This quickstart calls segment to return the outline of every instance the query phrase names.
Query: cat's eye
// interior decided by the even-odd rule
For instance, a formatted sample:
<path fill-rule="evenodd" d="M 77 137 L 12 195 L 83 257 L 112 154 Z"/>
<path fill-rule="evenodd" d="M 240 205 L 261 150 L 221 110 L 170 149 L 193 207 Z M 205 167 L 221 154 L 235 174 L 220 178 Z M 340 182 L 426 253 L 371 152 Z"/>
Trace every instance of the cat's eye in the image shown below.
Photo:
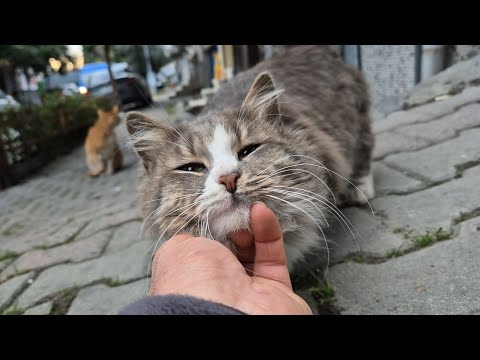
<path fill-rule="evenodd" d="M 255 151 L 260 145 L 261 144 L 252 144 L 241 149 L 238 153 L 238 159 L 241 160 L 247 156 L 251 153 Z"/>
<path fill-rule="evenodd" d="M 176 170 L 186 171 L 187 172 L 191 172 L 206 173 L 207 171 L 207 169 L 203 164 L 199 163 L 191 163 L 184 165 L 177 168 Z"/>

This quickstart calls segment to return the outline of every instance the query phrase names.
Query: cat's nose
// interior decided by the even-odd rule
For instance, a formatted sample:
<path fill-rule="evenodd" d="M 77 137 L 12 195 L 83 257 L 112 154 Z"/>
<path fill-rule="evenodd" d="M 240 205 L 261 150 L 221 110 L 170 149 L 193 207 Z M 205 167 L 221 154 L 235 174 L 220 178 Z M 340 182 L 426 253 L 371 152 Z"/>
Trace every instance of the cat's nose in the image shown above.
<path fill-rule="evenodd" d="M 237 180 L 240 176 L 240 173 L 236 172 L 234 172 L 227 175 L 220 176 L 219 179 L 218 183 L 225 185 L 226 188 L 228 192 L 232 193 L 232 194 L 236 192 L 236 184 Z"/>

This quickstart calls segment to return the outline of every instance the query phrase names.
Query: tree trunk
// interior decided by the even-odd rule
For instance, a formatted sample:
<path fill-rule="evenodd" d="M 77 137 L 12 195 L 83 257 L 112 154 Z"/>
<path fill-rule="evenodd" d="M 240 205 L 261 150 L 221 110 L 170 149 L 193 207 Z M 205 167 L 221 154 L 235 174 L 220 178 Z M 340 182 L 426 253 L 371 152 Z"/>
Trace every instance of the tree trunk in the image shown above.
<path fill-rule="evenodd" d="M 111 45 L 104 45 L 105 54 L 105 58 L 107 63 L 110 79 L 114 94 L 115 103 L 119 106 L 121 105 L 121 100 L 118 91 L 117 85 L 114 78 L 111 68 L 111 59 L 110 55 Z"/>
<path fill-rule="evenodd" d="M 1 70 L 2 68 L 4 84 L 5 88 L 5 92 L 10 95 L 13 95 L 13 88 L 11 72 L 11 68 L 9 64 L 4 64 L 6 65 L 0 66 Z"/>

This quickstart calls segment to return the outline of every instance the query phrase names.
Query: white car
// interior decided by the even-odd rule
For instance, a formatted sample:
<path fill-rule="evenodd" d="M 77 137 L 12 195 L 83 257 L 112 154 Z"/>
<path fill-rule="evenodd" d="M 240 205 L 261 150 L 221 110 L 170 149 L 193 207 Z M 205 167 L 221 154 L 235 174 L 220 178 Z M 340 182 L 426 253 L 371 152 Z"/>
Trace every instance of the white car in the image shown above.
<path fill-rule="evenodd" d="M 5 110 L 9 108 L 18 109 L 21 107 L 20 103 L 18 102 L 10 95 L 5 94 L 1 89 L 0 92 L 0 111 Z"/>

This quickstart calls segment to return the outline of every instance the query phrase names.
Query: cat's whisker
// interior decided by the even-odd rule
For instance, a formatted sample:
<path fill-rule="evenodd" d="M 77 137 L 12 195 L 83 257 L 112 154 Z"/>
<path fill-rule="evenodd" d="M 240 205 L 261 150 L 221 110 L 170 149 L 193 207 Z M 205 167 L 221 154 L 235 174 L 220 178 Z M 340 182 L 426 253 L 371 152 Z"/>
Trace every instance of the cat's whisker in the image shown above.
<path fill-rule="evenodd" d="M 309 164 L 311 166 L 317 166 L 326 170 L 329 172 L 334 174 L 338 176 L 349 183 L 351 185 L 357 190 L 358 190 L 363 197 L 364 197 L 367 202 L 369 206 L 373 216 L 375 216 L 374 210 L 373 209 L 368 199 L 360 189 L 352 182 L 343 176 L 334 171 L 329 169 L 323 164 L 317 160 L 309 156 L 303 155 L 289 155 L 292 156 L 296 156 L 308 158 L 320 164 L 321 165 Z"/>
<path fill-rule="evenodd" d="M 357 247 L 358 251 L 360 251 L 360 247 L 355 235 L 350 227 L 352 225 L 347 218 L 348 224 L 345 220 L 342 213 L 338 211 L 327 203 L 313 196 L 307 194 L 303 194 L 298 192 L 283 190 L 272 190 L 277 192 L 282 193 L 293 196 L 297 196 L 306 200 L 304 197 L 308 197 L 314 200 L 319 202 L 327 207 L 326 211 L 331 214 L 332 214 L 334 218 L 338 220 L 344 231 L 346 235 L 347 234 L 346 226 L 350 232 Z M 355 227 L 352 228 L 358 233 Z M 316 207 L 315 204 L 312 205 Z M 333 241 L 329 241 L 333 243 Z"/>
<path fill-rule="evenodd" d="M 145 235 L 147 237 L 149 232 L 151 228 L 163 219 L 168 216 L 175 212 L 186 208 L 193 205 L 195 205 L 199 202 L 195 202 L 194 204 L 188 204 L 179 208 L 174 208 L 154 221 L 153 221 L 151 225 L 147 231 Z M 156 209 L 152 212 L 160 212 L 161 214 L 162 207 Z M 150 214 L 145 221 L 152 215 Z M 164 206 L 168 206 L 170 205 L 166 205 Z"/>
<path fill-rule="evenodd" d="M 138 91 L 151 107 L 155 110 L 159 110 L 159 109 L 155 108 L 153 104 L 146 98 L 144 94 L 137 86 L 133 81 L 134 88 L 135 87 Z M 168 115 L 168 114 L 163 107 L 159 103 L 160 107 L 160 110 L 163 111 Z"/>
<path fill-rule="evenodd" d="M 313 205 L 320 214 L 322 217 L 327 227 L 330 226 L 327 219 L 320 208 L 312 201 L 308 199 L 302 194 L 290 191 L 273 189 L 270 189 L 270 191 L 273 191 L 277 193 L 292 196 L 308 202 Z M 317 199 L 313 199 L 317 201 L 319 200 Z M 326 209 L 324 210 L 328 211 L 330 210 Z"/>
<path fill-rule="evenodd" d="M 279 162 L 290 157 L 294 156 L 296 155 L 288 155 L 284 156 L 274 162 L 266 167 L 261 171 L 256 175 L 260 175 L 265 172 L 265 171 Z"/>
<path fill-rule="evenodd" d="M 246 271 L 251 273 L 256 276 L 272 280 L 283 283 L 284 280 L 267 276 L 261 274 L 256 272 L 255 271 L 244 266 L 243 267 Z"/>
<path fill-rule="evenodd" d="M 172 223 L 186 212 L 191 208 L 197 205 L 198 205 L 198 201 L 191 204 L 189 204 L 185 206 L 179 208 L 175 208 L 166 214 L 153 221 L 151 225 L 147 231 L 145 236 L 148 236 L 148 234 L 151 228 L 162 220 L 166 217 L 169 216 L 177 211 L 181 210 L 186 208 L 186 210 L 177 216 L 172 222 Z M 166 230 L 164 232 L 169 229 L 169 225 Z M 160 236 L 163 236 L 163 232 L 162 235 Z M 149 249 L 150 248 L 146 249 L 149 250 Z M 157 211 L 159 210 L 158 208 Z"/>
<path fill-rule="evenodd" d="M 158 219 L 155 220 L 155 222 L 157 222 L 162 219 L 177 211 L 181 210 L 189 206 L 191 204 L 186 204 L 188 205 L 179 208 L 175 208 L 165 214 Z M 142 225 L 140 232 L 141 234 L 143 231 L 144 225 L 145 225 L 147 221 L 150 217 L 152 215 L 156 212 L 161 212 L 161 209 L 162 207 L 158 208 L 155 208 L 145 219 Z M 155 223 L 151 225 L 145 234 L 145 237 L 147 237 L 149 232 L 151 228 Z M 158 199 L 154 200 L 151 201 L 158 201 Z"/>
<path fill-rule="evenodd" d="M 193 189 L 185 188 L 181 188 L 179 189 L 174 190 L 177 191 L 196 191 L 196 192 L 202 189 L 197 188 Z"/>
<path fill-rule="evenodd" d="M 305 197 L 303 194 L 292 192 L 280 190 L 272 190 L 277 193 L 285 195 L 294 197 L 302 200 L 308 202 L 315 207 L 315 208 L 320 214 L 323 218 L 328 228 L 329 225 L 321 209 L 311 200 Z M 322 209 L 324 210 L 331 214 L 338 220 L 337 216 L 329 209 Z M 329 242 L 335 245 L 339 245 L 337 243 L 331 240 L 329 240 Z M 312 199 L 317 201 L 321 202 L 317 199 Z M 343 228 L 343 223 L 342 226 Z"/>
<path fill-rule="evenodd" d="M 324 275 L 324 279 L 325 279 L 328 269 L 330 263 L 330 259 L 328 242 L 325 235 L 323 230 L 321 227 L 309 213 L 292 203 L 286 200 L 277 197 L 272 195 L 265 195 L 268 197 L 275 200 L 284 202 L 292 206 L 298 210 L 299 210 L 309 217 L 318 228 L 323 236 L 326 248 L 327 257 L 327 261 L 326 268 Z"/>
<path fill-rule="evenodd" d="M 144 141 L 145 137 L 140 134 L 141 135 L 130 135 L 129 139 L 127 143 L 131 148 L 136 148 L 138 152 L 138 150 L 142 151 L 142 147 L 138 144 L 142 141 Z M 180 147 L 184 149 L 189 153 L 191 153 L 191 149 L 183 145 L 179 144 L 180 143 L 161 139 L 157 139 L 156 138 L 155 143 L 168 143 Z M 161 147 L 156 144 L 154 148 L 160 149 Z M 152 145 L 147 149 L 152 149 Z"/>
<path fill-rule="evenodd" d="M 312 160 L 323 166 L 324 166 L 324 164 L 318 160 L 312 157 L 303 155 L 294 154 L 290 154 L 285 156 L 284 156 L 265 168 L 265 169 L 261 171 L 258 175 L 262 174 L 264 172 L 269 168 L 273 166 L 279 162 L 285 159 L 287 159 L 293 157 L 304 157 Z M 333 179 L 331 173 L 329 172 L 330 179 L 333 181 Z M 325 169 L 327 169 L 326 166 Z"/>
<path fill-rule="evenodd" d="M 280 172 L 283 170 L 292 168 L 297 166 L 308 165 L 312 165 L 308 163 L 296 163 L 294 164 L 285 166 L 281 168 L 274 171 L 267 175 L 266 176 L 267 180 L 271 175 L 275 175 L 275 174 Z M 325 182 L 322 181 L 323 184 L 326 185 Z M 333 198 L 335 199 L 334 195 Z"/>
<path fill-rule="evenodd" d="M 214 238 L 211 232 L 209 224 L 209 218 L 208 220 L 209 215 L 209 211 L 207 211 L 206 221 L 207 225 L 207 229 L 208 229 L 210 236 L 211 239 L 214 240 Z"/>
<path fill-rule="evenodd" d="M 198 218 L 197 217 L 196 227 L 199 228 L 201 227 L 200 220 L 202 219 Z"/>
<path fill-rule="evenodd" d="M 193 145 L 178 129 L 173 123 L 174 122 L 170 122 L 169 120 L 171 117 L 165 109 L 159 103 L 160 107 L 160 111 L 161 109 L 166 115 L 167 120 L 167 124 L 181 137 L 189 144 L 193 147 Z M 145 99 L 154 110 L 159 110 L 153 106 L 153 105 L 138 88 L 136 85 L 137 84 L 133 84 L 137 89 L 139 92 Z"/>
<path fill-rule="evenodd" d="M 205 227 L 205 219 L 204 219 L 200 217 L 198 217 L 197 223 L 201 224 L 200 225 L 200 232 L 199 236 L 202 237 L 204 237 Z"/>
<path fill-rule="evenodd" d="M 328 171 L 338 176 L 349 183 L 351 185 L 359 192 L 366 201 L 370 208 L 373 217 L 375 214 L 372 206 L 365 194 L 352 182 L 346 178 L 336 172 L 329 169 L 324 166 L 321 166 L 313 164 L 308 164 L 311 166 L 315 166 L 323 168 Z"/>
<path fill-rule="evenodd" d="M 154 213 L 161 208 L 155 208 L 145 219 L 142 224 L 140 231 L 139 241 L 140 241 L 143 230 L 144 227 L 147 221 L 153 213 Z M 169 200 L 179 200 L 185 198 L 187 198 L 200 195 L 202 193 L 194 193 L 196 194 L 192 194 L 176 197 Z M 159 201 L 162 199 L 156 199 L 145 202 L 141 205 L 143 206 L 149 203 L 157 201 Z M 164 217 L 169 215 L 172 212 L 177 211 L 182 209 L 175 208 L 175 209 L 168 213 L 164 215 Z M 145 235 L 145 237 L 147 237 L 150 230 L 150 227 L 149 229 Z"/>
<path fill-rule="evenodd" d="M 169 200 L 178 200 L 184 198 L 192 197 L 193 196 L 199 195 L 201 194 L 200 192 L 198 193 L 190 194 L 186 195 L 178 196 L 180 197 L 169 198 Z M 149 201 L 148 201 L 141 204 L 141 205 L 145 205 L 152 202 L 159 201 L 162 199 L 154 199 Z"/>
<path fill-rule="evenodd" d="M 173 123 L 169 123 L 168 126 L 169 124 L 176 133 L 182 138 L 194 149 L 194 145 L 186 138 L 184 134 L 181 133 Z"/>
<path fill-rule="evenodd" d="M 125 144 L 120 147 L 119 148 L 118 150 L 114 152 L 114 156 L 115 155 L 119 152 L 123 150 L 128 147 L 129 147 L 129 145 L 128 141 L 126 142 L 125 143 Z"/>
<path fill-rule="evenodd" d="M 144 220 L 142 223 L 142 225 L 139 233 L 138 240 L 140 243 L 143 234 L 144 226 L 145 226 L 148 219 L 152 214 L 156 212 L 157 209 L 155 208 Z M 145 235 L 145 239 L 147 236 L 148 235 Z"/>
<path fill-rule="evenodd" d="M 361 234 L 350 221 L 347 216 L 343 214 L 337 206 L 324 197 L 311 191 L 290 186 L 286 186 L 277 185 L 272 187 L 275 187 L 288 188 L 292 189 L 309 193 L 316 197 L 318 197 L 322 199 L 323 200 L 318 200 L 324 202 L 325 205 L 330 207 L 345 219 L 352 227 L 362 239 L 363 240 L 364 240 Z"/>
<path fill-rule="evenodd" d="M 311 193 L 310 197 L 316 197 L 318 201 L 328 207 L 338 215 L 342 220 L 348 228 L 359 250 L 360 248 L 355 235 L 351 229 L 352 227 L 364 242 L 365 240 L 361 234 L 346 216 L 332 203 L 327 199 L 315 193 L 305 189 L 302 189 L 290 186 L 281 186 L 277 185 L 272 187 L 275 187 L 293 189 L 304 192 Z M 318 199 L 318 197 L 321 198 L 322 199 Z"/>
<path fill-rule="evenodd" d="M 327 184 L 319 177 L 308 170 L 302 169 L 292 168 L 295 166 L 304 165 L 306 164 L 294 164 L 296 165 L 292 165 L 284 167 L 283 170 L 278 170 L 271 174 L 266 178 L 256 183 L 258 183 L 262 182 L 270 178 L 285 172 L 292 171 L 298 171 L 307 173 L 311 175 L 321 182 L 327 189 L 329 191 L 333 198 L 336 204 L 336 198 L 333 192 Z"/>

